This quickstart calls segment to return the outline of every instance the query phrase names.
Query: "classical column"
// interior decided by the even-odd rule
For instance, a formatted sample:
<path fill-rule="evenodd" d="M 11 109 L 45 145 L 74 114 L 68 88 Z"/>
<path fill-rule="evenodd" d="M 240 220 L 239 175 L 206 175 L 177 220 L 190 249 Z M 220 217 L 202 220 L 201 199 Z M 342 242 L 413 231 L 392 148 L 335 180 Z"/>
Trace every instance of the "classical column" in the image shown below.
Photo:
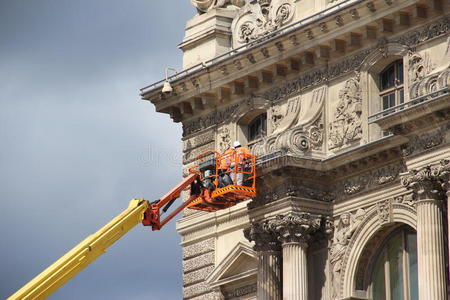
<path fill-rule="evenodd" d="M 308 245 L 307 242 L 310 238 L 310 233 L 316 230 L 320 227 L 320 216 L 313 217 L 309 214 L 303 213 L 302 214 L 288 213 L 290 214 L 277 216 L 273 223 L 274 230 L 279 234 L 278 237 L 282 244 L 283 266 L 283 300 L 308 300 L 308 280 L 307 249 Z"/>
<path fill-rule="evenodd" d="M 268 220 L 256 223 L 252 223 L 250 227 L 244 230 L 244 234 L 247 239 L 255 242 L 254 250 L 257 251 L 258 261 L 257 286 L 257 300 L 281 300 L 281 248 L 276 236 L 271 228 Z"/>
<path fill-rule="evenodd" d="M 447 234 L 450 235 L 450 160 L 442 160 L 439 167 L 438 167 L 434 170 L 433 175 L 437 177 L 440 181 L 445 193 L 446 193 L 447 207 Z M 450 236 L 447 237 L 448 247 L 448 258 L 450 261 Z M 449 263 L 448 277 L 450 280 L 450 265 Z M 450 291 L 446 291 L 449 293 L 450 295 Z"/>
<path fill-rule="evenodd" d="M 445 265 L 444 257 L 445 253 L 444 248 L 444 234 L 443 227 L 442 196 L 441 184 L 433 174 L 431 168 L 427 167 L 418 171 L 412 171 L 402 179 L 403 185 L 414 191 L 417 203 L 417 233 L 418 261 L 419 299 L 429 300 L 447 300 Z"/>

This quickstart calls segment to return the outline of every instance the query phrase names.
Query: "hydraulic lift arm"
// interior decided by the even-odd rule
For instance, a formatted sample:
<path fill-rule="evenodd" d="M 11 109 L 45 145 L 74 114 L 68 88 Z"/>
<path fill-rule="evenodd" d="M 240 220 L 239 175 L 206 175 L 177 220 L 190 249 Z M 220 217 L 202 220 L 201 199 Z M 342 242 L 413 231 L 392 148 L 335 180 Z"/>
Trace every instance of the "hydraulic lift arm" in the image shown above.
<path fill-rule="evenodd" d="M 191 202 L 198 197 L 193 195 L 179 207 L 168 216 L 164 220 L 160 221 L 161 209 L 165 212 L 168 208 L 179 196 L 182 191 L 198 178 L 198 174 L 190 174 L 172 190 L 159 200 L 151 203 L 143 199 L 132 199 L 127 209 L 120 214 L 98 231 L 84 240 L 11 296 L 7 300 L 25 299 L 23 300 L 40 299 L 45 299 L 55 291 L 105 252 L 107 248 L 128 232 L 131 229 L 140 223 L 146 226 L 152 226 L 152 230 L 158 230 L 185 208 Z"/>

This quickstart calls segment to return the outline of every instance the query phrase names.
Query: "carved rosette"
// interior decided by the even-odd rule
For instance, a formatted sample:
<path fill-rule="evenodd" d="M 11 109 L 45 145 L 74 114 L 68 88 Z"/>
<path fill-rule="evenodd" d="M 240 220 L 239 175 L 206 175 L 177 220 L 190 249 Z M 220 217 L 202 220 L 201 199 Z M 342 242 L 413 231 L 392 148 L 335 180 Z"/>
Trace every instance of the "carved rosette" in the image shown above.
<path fill-rule="evenodd" d="M 244 234 L 245 238 L 251 242 L 255 242 L 254 249 L 256 251 L 280 251 L 281 247 L 279 241 L 275 232 L 273 229 L 273 225 L 270 220 L 266 220 L 252 223 L 249 227 L 244 229 Z"/>
<path fill-rule="evenodd" d="M 285 215 L 278 215 L 272 222 L 272 227 L 274 232 L 278 234 L 278 238 L 283 244 L 290 243 L 300 243 L 305 245 L 311 237 L 311 233 L 315 232 L 320 227 L 321 223 L 321 216 L 314 216 L 308 213 L 294 214 L 296 213 L 289 213 Z"/>
<path fill-rule="evenodd" d="M 442 191 L 442 187 L 439 178 L 435 170 L 428 166 L 419 170 L 412 170 L 406 175 L 402 179 L 402 184 L 408 189 L 412 189 L 417 197 L 416 201 L 417 200 L 437 200 L 441 199 Z"/>

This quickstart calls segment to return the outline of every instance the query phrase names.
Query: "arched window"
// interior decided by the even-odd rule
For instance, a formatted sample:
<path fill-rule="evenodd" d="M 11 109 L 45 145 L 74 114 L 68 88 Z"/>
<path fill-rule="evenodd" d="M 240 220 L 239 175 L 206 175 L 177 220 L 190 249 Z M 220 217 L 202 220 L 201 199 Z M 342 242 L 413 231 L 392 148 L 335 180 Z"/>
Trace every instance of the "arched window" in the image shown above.
<path fill-rule="evenodd" d="M 382 103 L 382 110 L 385 110 L 400 104 L 404 103 L 404 79 L 403 66 L 403 62 L 401 59 L 395 61 L 390 64 L 379 74 L 380 96 Z"/>
<path fill-rule="evenodd" d="M 402 229 L 396 231 L 386 242 L 382 248 L 374 266 L 372 276 L 372 300 L 418 300 L 418 284 L 417 261 L 417 242 L 416 233 L 407 227 L 402 227 Z"/>
<path fill-rule="evenodd" d="M 263 137 L 266 136 L 267 132 L 267 114 L 263 113 L 254 118 L 248 125 L 247 128 L 248 132 L 247 133 L 247 138 L 248 142 L 251 142 L 258 139 Z"/>

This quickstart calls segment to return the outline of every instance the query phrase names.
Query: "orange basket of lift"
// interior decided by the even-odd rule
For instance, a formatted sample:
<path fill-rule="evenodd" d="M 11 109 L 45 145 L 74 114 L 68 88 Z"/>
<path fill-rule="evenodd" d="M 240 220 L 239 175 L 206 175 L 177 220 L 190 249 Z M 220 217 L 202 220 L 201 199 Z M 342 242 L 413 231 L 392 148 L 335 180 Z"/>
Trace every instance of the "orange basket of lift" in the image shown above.
<path fill-rule="evenodd" d="M 189 172 L 199 174 L 199 180 L 191 185 L 191 195 L 196 193 L 201 190 L 198 197 L 187 206 L 187 208 L 204 211 L 215 211 L 231 207 L 243 201 L 256 197 L 256 156 L 250 154 L 234 153 L 231 155 L 225 155 L 213 150 L 209 150 L 199 155 L 197 164 Z M 227 169 L 222 166 L 225 159 L 227 163 Z"/>

